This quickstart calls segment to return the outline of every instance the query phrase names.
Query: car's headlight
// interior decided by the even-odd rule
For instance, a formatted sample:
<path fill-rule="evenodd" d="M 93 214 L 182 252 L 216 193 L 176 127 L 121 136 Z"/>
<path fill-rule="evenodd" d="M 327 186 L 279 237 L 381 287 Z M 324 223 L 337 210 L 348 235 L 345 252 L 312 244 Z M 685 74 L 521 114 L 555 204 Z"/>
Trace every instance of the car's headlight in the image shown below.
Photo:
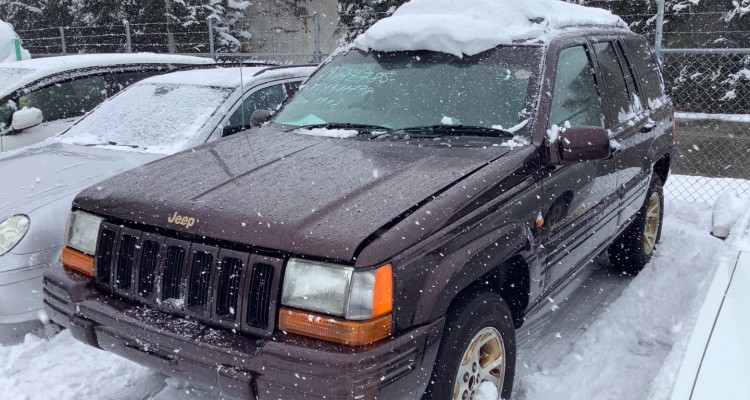
<path fill-rule="evenodd" d="M 70 215 L 68 225 L 68 229 L 66 239 L 66 245 L 85 254 L 94 255 L 96 250 L 96 246 L 98 238 L 99 228 L 103 220 L 103 218 L 81 211 L 73 211 Z"/>
<path fill-rule="evenodd" d="M 367 344 L 388 336 L 391 328 L 392 295 L 393 287 L 392 267 L 389 263 L 371 270 L 360 270 L 341 265 L 295 259 L 290 259 L 286 267 L 282 292 L 282 305 L 293 308 L 281 308 L 279 325 L 281 330 L 346 344 Z M 307 313 L 298 310 L 312 311 Z"/>
<path fill-rule="evenodd" d="M 16 215 L 5 219 L 0 224 L 0 255 L 4 255 L 21 241 L 29 229 L 30 221 L 28 217 L 24 215 Z"/>

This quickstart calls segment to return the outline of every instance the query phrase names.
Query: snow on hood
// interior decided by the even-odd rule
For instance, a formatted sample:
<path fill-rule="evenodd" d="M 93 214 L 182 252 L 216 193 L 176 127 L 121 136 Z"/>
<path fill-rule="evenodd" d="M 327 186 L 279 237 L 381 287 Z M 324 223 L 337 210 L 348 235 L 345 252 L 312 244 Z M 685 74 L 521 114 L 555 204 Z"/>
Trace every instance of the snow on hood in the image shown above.
<path fill-rule="evenodd" d="M 355 46 L 361 50 L 390 51 L 427 50 L 443 52 L 461 57 L 474 55 L 503 44 L 510 44 L 514 41 L 524 39 L 540 39 L 557 29 L 575 25 L 606 25 L 621 28 L 628 28 L 624 21 L 606 10 L 581 6 L 556 0 L 413 0 L 398 8 L 392 16 L 380 20 L 354 41 Z"/>
<path fill-rule="evenodd" d="M 45 142 L 47 143 L 28 147 L 3 154 L 0 158 L 0 170 L 7 172 L 0 175 L 0 219 L 19 213 L 27 214 L 33 210 L 74 194 L 95 183 L 161 157 L 158 155 L 118 151 Z M 70 202 L 64 206 L 69 209 Z"/>
<path fill-rule="evenodd" d="M 19 39 L 19 37 L 10 24 L 0 20 L 0 63 L 11 62 L 17 61 L 15 50 L 13 43 L 13 39 Z M 22 59 L 26 60 L 31 58 L 30 52 L 22 48 L 21 53 Z"/>

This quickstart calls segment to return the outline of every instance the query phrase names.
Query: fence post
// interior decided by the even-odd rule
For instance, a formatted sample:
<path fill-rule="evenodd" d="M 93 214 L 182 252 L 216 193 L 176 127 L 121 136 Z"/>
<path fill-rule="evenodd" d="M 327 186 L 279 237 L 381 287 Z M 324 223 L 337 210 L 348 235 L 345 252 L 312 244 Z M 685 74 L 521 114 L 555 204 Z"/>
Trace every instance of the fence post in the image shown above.
<path fill-rule="evenodd" d="M 321 33 L 320 16 L 316 11 L 314 14 L 313 12 L 314 26 L 314 44 L 315 48 L 314 53 L 314 62 L 319 64 L 322 60 L 321 45 Z"/>
<path fill-rule="evenodd" d="M 16 61 L 22 61 L 21 41 L 20 39 L 12 39 L 12 41 L 14 48 L 16 57 Z"/>
<path fill-rule="evenodd" d="M 215 49 L 214 36 L 213 23 L 213 19 L 209 17 L 207 21 L 208 23 L 209 45 L 209 50 L 211 57 L 211 58 L 215 58 Z"/>
<path fill-rule="evenodd" d="M 126 51 L 129 53 L 133 52 L 132 51 L 132 45 L 131 38 L 130 25 L 128 20 L 123 20 L 124 26 L 125 26 L 126 40 Z"/>
<path fill-rule="evenodd" d="M 664 20 L 665 4 L 665 0 L 657 0 L 657 17 L 656 22 L 655 45 L 654 47 L 657 57 L 661 63 L 663 59 L 662 51 L 663 31 Z"/>
<path fill-rule="evenodd" d="M 66 42 L 65 36 L 64 29 L 61 25 L 59 28 L 61 42 L 61 46 L 62 54 L 66 54 L 67 53 Z"/>

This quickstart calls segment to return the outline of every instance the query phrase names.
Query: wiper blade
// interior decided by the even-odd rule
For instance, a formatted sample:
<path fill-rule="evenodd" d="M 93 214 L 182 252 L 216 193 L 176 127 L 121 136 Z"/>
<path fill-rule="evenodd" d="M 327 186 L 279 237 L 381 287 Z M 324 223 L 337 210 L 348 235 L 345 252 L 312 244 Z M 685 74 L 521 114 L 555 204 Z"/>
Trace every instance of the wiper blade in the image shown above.
<path fill-rule="evenodd" d="M 480 126 L 458 125 L 436 124 L 438 125 L 431 125 L 408 127 L 395 130 L 395 132 L 404 133 L 433 134 L 436 136 L 448 136 L 452 135 L 461 136 L 473 136 L 496 137 L 500 136 L 513 137 L 514 133 L 510 131 L 502 129 Z"/>
<path fill-rule="evenodd" d="M 347 129 L 370 132 L 371 131 L 391 131 L 391 128 L 386 127 L 377 125 L 366 124 L 348 123 L 344 123 L 333 122 L 327 123 L 299 126 L 294 128 L 290 130 L 305 129 L 314 129 L 318 128 L 333 129 Z"/>
<path fill-rule="evenodd" d="M 109 141 L 105 142 L 107 143 L 91 143 L 84 145 L 88 147 L 89 147 L 105 145 L 118 146 L 122 147 L 139 148 L 139 145 L 119 144 L 117 142 Z"/>

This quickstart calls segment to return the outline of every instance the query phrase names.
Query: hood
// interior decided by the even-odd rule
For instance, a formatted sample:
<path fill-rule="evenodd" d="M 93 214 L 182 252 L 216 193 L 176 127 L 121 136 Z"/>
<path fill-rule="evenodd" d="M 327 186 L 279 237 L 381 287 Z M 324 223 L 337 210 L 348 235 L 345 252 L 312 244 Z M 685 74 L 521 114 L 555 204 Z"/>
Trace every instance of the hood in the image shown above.
<path fill-rule="evenodd" d="M 0 214 L 28 213 L 45 205 L 74 194 L 95 183 L 132 168 L 158 158 L 158 155 L 71 145 L 54 142 L 30 147 L 0 155 Z M 1 220 L 8 215 L 0 215 Z"/>
<path fill-rule="evenodd" d="M 474 147 L 420 146 L 399 141 L 374 141 L 304 136 L 267 129 L 232 137 L 172 156 L 113 178 L 80 194 L 74 202 L 75 207 L 131 221 L 206 237 L 242 243 L 261 248 L 344 261 L 352 260 L 359 245 L 372 234 L 463 177 L 508 152 L 506 147 Z"/>

